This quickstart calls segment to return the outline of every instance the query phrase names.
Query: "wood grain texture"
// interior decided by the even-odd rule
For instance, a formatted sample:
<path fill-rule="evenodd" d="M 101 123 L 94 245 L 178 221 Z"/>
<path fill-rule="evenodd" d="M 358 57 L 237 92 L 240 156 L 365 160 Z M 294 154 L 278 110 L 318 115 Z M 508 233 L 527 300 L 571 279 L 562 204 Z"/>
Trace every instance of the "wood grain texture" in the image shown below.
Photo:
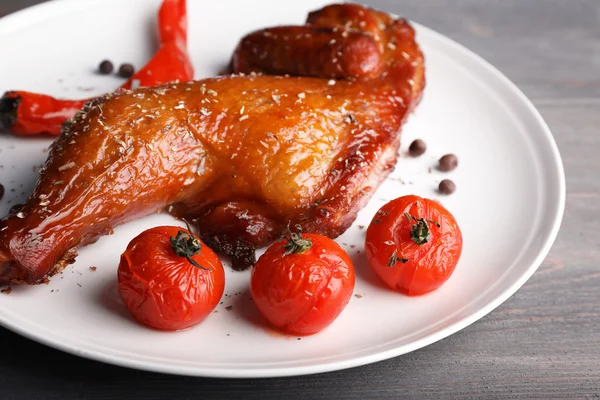
<path fill-rule="evenodd" d="M 562 154 L 567 174 L 567 208 L 561 231 L 549 255 L 537 272 L 516 294 L 489 315 L 455 335 L 413 353 L 367 366 L 332 373 L 285 379 L 241 380 L 197 379 L 155 374 L 113 367 L 61 353 L 0 329 L 3 355 L 0 359 L 0 397 L 4 399 L 112 399 L 133 398 L 156 399 L 174 398 L 189 399 L 401 399 L 567 399 L 600 397 L 600 189 L 600 162 L 597 153 L 600 148 L 600 2 L 595 0 L 402 0 L 367 0 L 368 4 L 402 15 L 437 30 L 478 53 L 497 67 L 518 85 L 535 103 L 551 127 Z M 33 0 L 0 0 L 0 15 L 37 2 Z"/>

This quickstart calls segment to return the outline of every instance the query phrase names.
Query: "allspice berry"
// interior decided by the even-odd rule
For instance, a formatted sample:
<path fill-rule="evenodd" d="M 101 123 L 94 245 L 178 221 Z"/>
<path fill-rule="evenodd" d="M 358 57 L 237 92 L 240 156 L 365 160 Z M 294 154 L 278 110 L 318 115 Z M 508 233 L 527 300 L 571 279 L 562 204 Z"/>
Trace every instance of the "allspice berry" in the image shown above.
<path fill-rule="evenodd" d="M 135 72 L 135 69 L 133 65 L 129 63 L 125 63 L 120 66 L 118 73 L 119 76 L 125 78 L 129 78 L 133 76 Z"/>
<path fill-rule="evenodd" d="M 453 154 L 446 154 L 439 159 L 439 165 L 438 167 L 440 171 L 447 172 L 454 170 L 458 165 L 458 158 Z"/>
<path fill-rule="evenodd" d="M 410 156 L 415 157 L 417 157 L 425 153 L 427 147 L 425 142 L 424 141 L 420 139 L 416 139 L 410 144 L 409 148 L 409 152 Z"/>
<path fill-rule="evenodd" d="M 109 74 L 113 71 L 114 67 L 111 61 L 107 60 L 105 60 L 101 62 L 98 69 L 101 74 L 105 75 Z"/>
<path fill-rule="evenodd" d="M 438 189 L 441 194 L 448 195 L 454 193 L 456 189 L 456 185 L 453 181 L 448 179 L 445 179 L 440 182 Z"/>

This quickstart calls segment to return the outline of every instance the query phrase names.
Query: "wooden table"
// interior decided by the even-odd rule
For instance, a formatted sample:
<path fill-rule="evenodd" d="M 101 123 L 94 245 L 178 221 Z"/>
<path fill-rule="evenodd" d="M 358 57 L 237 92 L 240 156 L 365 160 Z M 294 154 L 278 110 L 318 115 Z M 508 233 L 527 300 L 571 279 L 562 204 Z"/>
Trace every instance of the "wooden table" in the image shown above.
<path fill-rule="evenodd" d="M 401 398 L 430 399 L 600 398 L 600 224 L 600 136 L 600 0 L 402 0 L 368 0 L 369 4 L 407 17 L 437 30 L 478 53 L 500 69 L 530 97 L 549 123 L 561 151 L 567 174 L 567 207 L 561 231 L 549 255 L 534 276 L 511 298 L 490 314 L 457 334 L 413 353 L 371 365 L 333 373 L 284 379 L 252 380 L 201 379 L 154 374 L 110 366 L 68 355 L 32 342 L 0 328 L 1 355 L 0 360 L 0 399 L 116 399 L 129 398 L 162 399 L 173 398 L 206 399 L 397 399 Z M 42 0 L 0 0 L 0 15 L 6 14 Z"/>

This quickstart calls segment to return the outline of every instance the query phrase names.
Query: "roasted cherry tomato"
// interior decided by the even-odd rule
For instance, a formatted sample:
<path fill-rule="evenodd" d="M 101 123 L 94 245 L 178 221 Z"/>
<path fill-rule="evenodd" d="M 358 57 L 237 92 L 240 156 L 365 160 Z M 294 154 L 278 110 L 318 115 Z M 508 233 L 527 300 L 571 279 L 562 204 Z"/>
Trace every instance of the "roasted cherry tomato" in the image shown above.
<path fill-rule="evenodd" d="M 462 250 L 462 235 L 454 216 L 437 201 L 410 195 L 392 200 L 379 209 L 368 227 L 366 237 L 366 255 L 373 270 L 389 287 L 410 296 L 422 295 L 436 289 L 449 279 L 459 260 Z"/>
<path fill-rule="evenodd" d="M 132 240 L 121 257 L 118 272 L 118 288 L 122 299 L 135 318 L 141 322 L 155 328 L 163 330 L 178 330 L 187 328 L 200 322 L 218 305 L 224 290 L 224 272 L 222 264 L 216 254 L 188 230 L 173 226 L 162 226 L 146 230 Z"/>
<path fill-rule="evenodd" d="M 272 324 L 284 332 L 296 335 L 310 335 L 320 331 L 332 323 L 348 304 L 354 289 L 355 277 L 353 266 L 348 254 L 336 243 L 327 237 L 315 234 L 302 234 L 298 225 L 298 233 L 289 232 L 288 236 L 270 246 L 253 267 L 250 286 L 252 298 L 261 314 Z"/>

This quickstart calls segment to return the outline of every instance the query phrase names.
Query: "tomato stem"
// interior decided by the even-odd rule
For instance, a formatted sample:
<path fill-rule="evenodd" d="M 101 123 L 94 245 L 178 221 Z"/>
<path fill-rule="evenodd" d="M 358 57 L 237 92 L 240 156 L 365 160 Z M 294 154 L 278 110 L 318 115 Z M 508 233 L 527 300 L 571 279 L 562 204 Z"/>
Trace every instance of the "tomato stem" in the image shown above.
<path fill-rule="evenodd" d="M 200 239 L 194 236 L 186 220 L 186 225 L 189 232 L 183 230 L 179 230 L 176 236 L 170 238 L 171 247 L 176 255 L 181 257 L 185 257 L 189 263 L 198 268 L 206 270 L 211 270 L 202 266 L 194 260 L 191 257 L 199 253 L 202 248 L 202 245 Z"/>
<path fill-rule="evenodd" d="M 430 232 L 428 222 L 433 224 L 437 227 L 440 228 L 441 225 L 435 221 L 423 218 L 417 218 L 413 216 L 406 212 L 404 215 L 408 220 L 410 222 L 414 221 L 415 222 L 412 226 L 410 234 L 411 238 L 416 244 L 421 245 L 427 243 L 430 239 Z"/>
<path fill-rule="evenodd" d="M 284 256 L 292 253 L 297 254 L 301 254 L 307 251 L 312 245 L 311 239 L 303 239 L 302 234 L 302 229 L 300 225 L 295 225 L 297 232 L 292 232 L 289 223 L 287 228 L 289 235 L 284 237 L 288 242 L 283 246 L 286 250 Z"/>

